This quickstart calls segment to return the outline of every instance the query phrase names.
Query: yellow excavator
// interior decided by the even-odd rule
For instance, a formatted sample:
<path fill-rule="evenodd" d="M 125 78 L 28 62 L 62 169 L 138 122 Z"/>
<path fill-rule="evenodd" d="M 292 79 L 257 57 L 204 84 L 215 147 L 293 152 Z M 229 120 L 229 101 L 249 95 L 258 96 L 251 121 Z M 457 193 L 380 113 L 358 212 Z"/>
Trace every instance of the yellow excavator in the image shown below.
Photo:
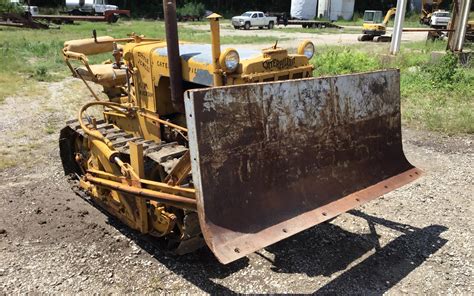
<path fill-rule="evenodd" d="M 65 173 L 72 178 L 73 187 L 79 194 L 135 230 L 168 243 L 168 247 L 176 254 L 185 254 L 205 245 L 225 264 L 339 215 L 417 179 L 422 173 L 407 161 L 402 150 L 400 104 L 400 74 L 398 70 L 386 70 L 338 76 L 313 77 L 314 67 L 310 61 L 315 53 L 315 45 L 309 41 L 302 42 L 294 55 L 276 45 L 259 50 L 236 46 L 220 46 L 219 14 L 210 15 L 211 44 L 180 41 L 178 37 L 175 0 L 164 0 L 166 40 L 154 39 L 134 34 L 126 38 L 116 38 L 94 34 L 92 38 L 68 41 L 64 44 L 63 56 L 74 77 L 82 81 L 94 100 L 81 107 L 76 118 L 69 121 L 59 135 L 60 154 Z M 111 61 L 96 65 L 89 64 L 90 55 L 110 53 Z M 99 95 L 92 83 L 102 86 L 106 95 Z"/>
<path fill-rule="evenodd" d="M 386 14 L 382 22 L 382 11 L 370 10 L 366 10 L 364 13 L 364 21 L 362 29 L 363 35 L 358 36 L 358 41 L 364 41 L 387 42 L 391 42 L 391 35 L 386 35 L 386 31 L 387 25 L 391 18 L 396 12 L 396 8 L 391 8 Z"/>
<path fill-rule="evenodd" d="M 431 16 L 432 18 L 433 12 L 434 12 L 438 10 L 444 0 L 422 0 L 422 6 L 420 16 L 420 24 L 424 24 L 425 25 L 430 26 Z"/>
<path fill-rule="evenodd" d="M 474 20 L 470 21 L 468 21 L 468 26 L 466 36 L 466 40 L 471 41 L 469 42 L 474 42 Z"/>

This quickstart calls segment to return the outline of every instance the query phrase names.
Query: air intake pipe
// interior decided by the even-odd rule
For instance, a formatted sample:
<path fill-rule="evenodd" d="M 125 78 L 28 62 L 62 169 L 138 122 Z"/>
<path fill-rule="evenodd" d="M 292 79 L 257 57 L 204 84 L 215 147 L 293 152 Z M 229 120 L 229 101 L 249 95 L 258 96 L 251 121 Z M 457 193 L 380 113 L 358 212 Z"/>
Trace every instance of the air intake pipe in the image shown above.
<path fill-rule="evenodd" d="M 213 70 L 213 74 L 214 86 L 223 86 L 222 75 L 222 70 L 220 64 L 221 51 L 220 34 L 220 18 L 223 18 L 219 14 L 213 13 L 206 18 L 210 20 L 211 38 L 212 48 Z"/>
<path fill-rule="evenodd" d="M 184 107 L 183 82 L 182 75 L 182 68 L 180 56 L 178 31 L 176 9 L 176 0 L 163 0 L 163 4 L 166 36 L 168 59 L 168 64 L 170 80 L 171 99 L 174 109 L 179 112 L 183 113 L 185 112 Z"/>

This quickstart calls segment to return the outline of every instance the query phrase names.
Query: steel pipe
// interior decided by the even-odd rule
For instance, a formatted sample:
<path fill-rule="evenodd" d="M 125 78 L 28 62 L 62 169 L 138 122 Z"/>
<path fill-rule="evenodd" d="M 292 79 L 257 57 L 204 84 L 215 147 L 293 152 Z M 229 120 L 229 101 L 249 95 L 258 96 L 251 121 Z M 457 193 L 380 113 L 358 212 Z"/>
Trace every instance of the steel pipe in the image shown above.
<path fill-rule="evenodd" d="M 455 42 L 453 51 L 457 51 L 461 52 L 463 50 L 469 17 L 472 0 L 462 0 L 459 9 L 459 21 L 454 23 L 456 27 L 455 30 L 457 31 L 455 35 L 456 38 L 454 42 Z"/>
<path fill-rule="evenodd" d="M 142 185 L 148 189 L 153 188 L 150 190 L 158 191 L 171 194 L 176 194 L 177 192 L 180 196 L 189 197 L 195 197 L 195 189 L 176 186 L 172 186 L 165 183 L 144 179 L 140 179 L 139 181 Z M 92 175 L 98 176 L 99 178 L 117 182 L 121 182 L 121 177 L 113 174 L 102 171 L 89 168 L 87 172 Z"/>
<path fill-rule="evenodd" d="M 93 184 L 113 190 L 132 195 L 156 201 L 161 203 L 173 205 L 184 208 L 192 210 L 196 210 L 197 206 L 197 203 L 195 199 L 188 198 L 184 197 L 160 192 L 148 189 L 134 187 L 124 184 L 104 179 L 94 177 L 90 175 L 85 175 L 84 178 L 87 181 Z"/>
<path fill-rule="evenodd" d="M 146 110 L 142 110 L 144 111 L 139 111 L 139 112 L 143 117 L 156 121 L 161 124 L 183 132 L 188 132 L 188 129 L 184 127 L 174 124 L 165 120 L 159 118 L 158 116 L 149 114 L 146 113 Z"/>
<path fill-rule="evenodd" d="M 181 60 L 180 56 L 176 9 L 176 0 L 163 0 L 163 5 L 165 22 L 166 40 L 167 44 L 168 64 L 170 80 L 171 99 L 174 108 L 179 112 L 184 113 L 184 101 Z"/>
<path fill-rule="evenodd" d="M 113 146 L 110 140 L 109 140 L 102 135 L 99 131 L 90 129 L 84 124 L 82 116 L 83 114 L 89 107 L 98 105 L 108 107 L 114 110 L 122 113 L 126 113 L 126 112 L 119 109 L 124 107 L 123 106 L 117 103 L 109 102 L 95 101 L 97 102 L 92 102 L 88 103 L 83 106 L 82 107 L 78 113 L 78 121 L 81 127 L 87 135 L 98 139 L 104 142 L 108 146 L 113 150 Z"/>
<path fill-rule="evenodd" d="M 407 0 L 398 0 L 397 3 L 397 8 L 396 12 L 394 25 L 390 50 L 390 54 L 395 55 L 400 51 L 401 37 L 402 39 L 403 24 L 405 16 L 407 3 Z"/>

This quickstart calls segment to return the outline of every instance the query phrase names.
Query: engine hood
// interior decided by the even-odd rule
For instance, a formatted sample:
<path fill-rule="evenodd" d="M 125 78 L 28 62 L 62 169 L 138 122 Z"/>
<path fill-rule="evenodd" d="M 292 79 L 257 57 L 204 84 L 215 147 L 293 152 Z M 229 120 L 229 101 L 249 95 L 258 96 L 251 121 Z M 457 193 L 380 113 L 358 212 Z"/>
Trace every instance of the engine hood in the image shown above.
<path fill-rule="evenodd" d="M 106 10 L 118 10 L 118 6 L 114 5 L 106 5 Z"/>

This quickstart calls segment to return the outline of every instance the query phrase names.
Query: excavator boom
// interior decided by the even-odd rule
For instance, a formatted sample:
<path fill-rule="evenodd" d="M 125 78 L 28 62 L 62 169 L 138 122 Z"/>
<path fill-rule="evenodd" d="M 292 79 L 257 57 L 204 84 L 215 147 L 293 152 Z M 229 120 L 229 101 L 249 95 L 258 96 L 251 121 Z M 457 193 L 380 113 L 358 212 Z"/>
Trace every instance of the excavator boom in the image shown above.
<path fill-rule="evenodd" d="M 386 12 L 388 13 L 386 14 L 384 19 L 383 23 L 386 27 L 388 24 L 388 23 L 392 17 L 393 16 L 394 16 L 396 12 L 396 8 L 392 8 Z"/>

